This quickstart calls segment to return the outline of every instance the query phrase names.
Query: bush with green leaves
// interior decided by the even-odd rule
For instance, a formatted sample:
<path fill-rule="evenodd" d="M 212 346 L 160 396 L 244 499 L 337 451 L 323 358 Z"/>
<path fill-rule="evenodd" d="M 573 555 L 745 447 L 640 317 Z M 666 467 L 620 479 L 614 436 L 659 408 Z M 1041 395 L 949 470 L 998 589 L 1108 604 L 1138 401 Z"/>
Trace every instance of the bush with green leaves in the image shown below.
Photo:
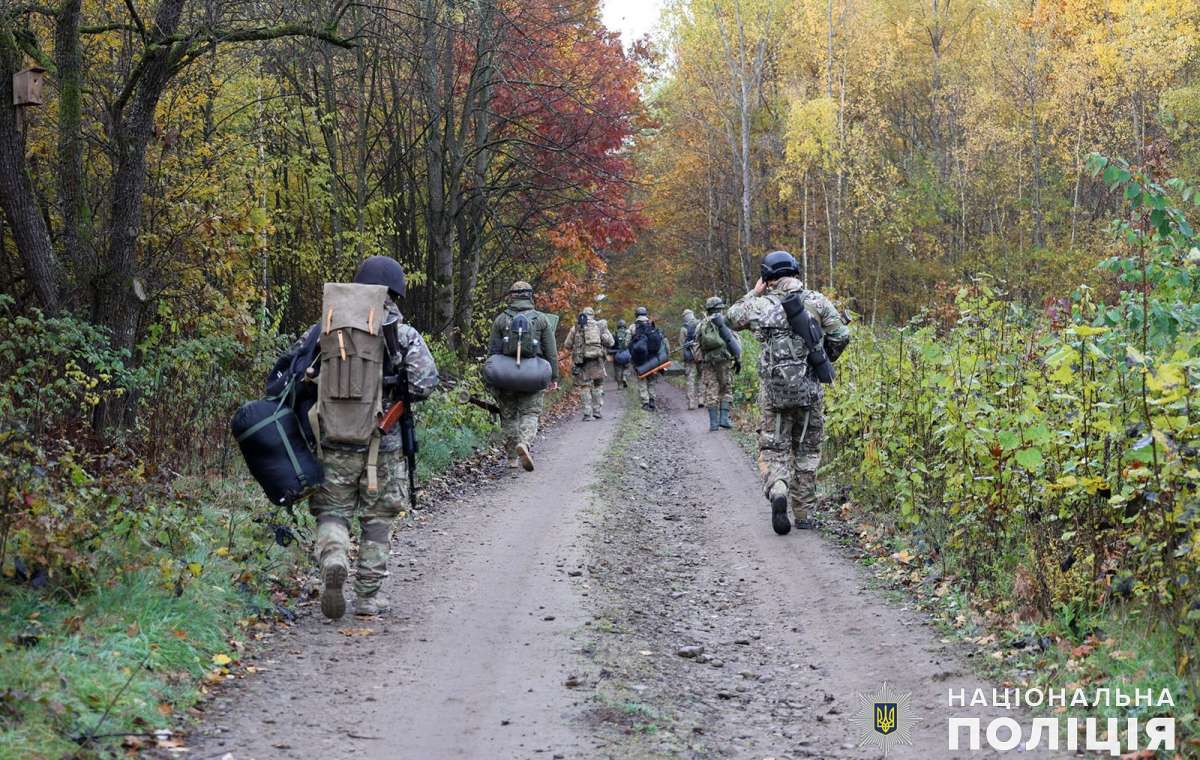
<path fill-rule="evenodd" d="M 1118 162 L 1094 156 L 1091 168 L 1131 203 L 1132 215 L 1113 225 L 1124 251 L 1102 264 L 1119 282 L 1119 294 L 1106 304 L 1085 287 L 1045 309 L 1031 309 L 1006 296 L 1000 286 L 982 278 L 958 291 L 953 323 L 918 318 L 902 329 L 860 335 L 838 365 L 839 378 L 828 406 L 831 466 L 879 520 L 908 535 L 922 556 L 983 600 L 1002 608 L 1030 602 L 1048 619 L 1064 606 L 1088 610 L 1117 606 L 1144 617 L 1148 627 L 1167 627 L 1181 644 L 1179 669 L 1192 669 L 1200 612 L 1200 374 L 1200 243 L 1183 210 L 1200 204 L 1196 189 L 1176 181 L 1161 183 Z M 1013 599 L 1014 578 L 1032 580 L 1032 599 Z"/>

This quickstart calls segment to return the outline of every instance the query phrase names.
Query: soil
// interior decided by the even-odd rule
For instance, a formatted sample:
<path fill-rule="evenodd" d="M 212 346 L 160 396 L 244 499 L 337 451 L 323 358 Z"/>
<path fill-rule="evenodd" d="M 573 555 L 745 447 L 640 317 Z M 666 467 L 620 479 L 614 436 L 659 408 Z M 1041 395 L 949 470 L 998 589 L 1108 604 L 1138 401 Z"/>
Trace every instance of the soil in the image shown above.
<path fill-rule="evenodd" d="M 911 695 L 914 745 L 893 747 L 888 758 L 934 758 L 989 754 L 947 751 L 948 689 L 990 689 L 917 610 L 881 598 L 859 567 L 813 530 L 775 536 L 753 463 L 727 432 L 709 433 L 705 411 L 688 412 L 678 390 L 661 382 L 659 410 L 651 414 L 611 386 L 603 420 L 583 422 L 577 415 L 548 431 L 537 445 L 535 472 L 512 471 L 498 461 L 471 466 L 469 476 L 396 532 L 388 591 L 395 609 L 380 617 L 324 621 L 314 605 L 252 662 L 259 672 L 221 691 L 189 738 L 192 758 L 631 758 L 882 758 L 878 747 L 860 747 L 859 696 L 888 686 Z M 1010 712 L 956 707 L 954 715 L 981 717 L 983 724 Z"/>

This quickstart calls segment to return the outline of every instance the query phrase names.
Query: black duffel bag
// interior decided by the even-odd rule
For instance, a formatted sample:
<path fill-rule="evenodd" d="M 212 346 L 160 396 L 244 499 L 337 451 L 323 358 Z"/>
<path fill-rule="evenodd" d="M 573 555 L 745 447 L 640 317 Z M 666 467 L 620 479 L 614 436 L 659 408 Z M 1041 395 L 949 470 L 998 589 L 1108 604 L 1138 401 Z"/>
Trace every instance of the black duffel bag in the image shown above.
<path fill-rule="evenodd" d="M 274 504 L 288 506 L 307 496 L 325 480 L 322 465 L 306 444 L 297 414 L 280 400 L 263 399 L 249 402 L 239 408 L 231 420 L 230 426 L 250 472 L 263 489 L 268 499 Z"/>
<path fill-rule="evenodd" d="M 486 384 L 501 391 L 524 393 L 532 393 L 545 390 L 551 384 L 552 368 L 549 362 L 541 357 L 524 357 L 518 365 L 515 357 L 501 354 L 492 354 L 485 362 L 483 373 Z"/>

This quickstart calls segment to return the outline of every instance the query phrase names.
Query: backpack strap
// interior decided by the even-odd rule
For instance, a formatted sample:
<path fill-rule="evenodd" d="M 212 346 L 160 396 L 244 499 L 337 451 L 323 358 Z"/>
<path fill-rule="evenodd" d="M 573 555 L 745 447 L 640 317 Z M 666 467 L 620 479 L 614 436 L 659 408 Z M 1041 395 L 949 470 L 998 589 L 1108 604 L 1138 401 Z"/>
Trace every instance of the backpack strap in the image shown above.
<path fill-rule="evenodd" d="M 381 436 L 376 432 L 372 437 L 371 441 L 368 447 L 366 468 L 368 481 L 368 493 L 373 494 L 377 494 L 379 489 L 378 482 L 378 464 Z"/>
<path fill-rule="evenodd" d="M 308 417 L 316 448 L 316 454 L 318 458 L 322 458 L 321 434 L 320 430 L 319 413 L 319 404 L 313 404 L 308 413 Z"/>

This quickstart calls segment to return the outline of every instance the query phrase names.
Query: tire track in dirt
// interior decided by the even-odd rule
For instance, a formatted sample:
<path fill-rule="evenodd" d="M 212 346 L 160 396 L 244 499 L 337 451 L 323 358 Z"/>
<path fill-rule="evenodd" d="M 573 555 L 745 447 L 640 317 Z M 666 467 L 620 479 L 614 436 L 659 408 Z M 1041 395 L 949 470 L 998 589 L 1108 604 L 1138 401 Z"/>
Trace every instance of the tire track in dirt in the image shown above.
<path fill-rule="evenodd" d="M 589 718 L 612 744 L 601 753 L 607 757 L 878 758 L 878 747 L 859 748 L 858 693 L 878 692 L 884 681 L 899 692 L 911 691 L 915 715 L 914 746 L 893 748 L 890 758 L 993 757 L 995 753 L 947 750 L 947 689 L 991 688 L 972 674 L 952 647 L 942 644 L 925 617 L 903 606 L 886 603 L 866 587 L 864 573 L 813 531 L 794 531 L 783 538 L 774 534 L 756 470 L 731 435 L 709 432 L 704 412 L 686 412 L 681 393 L 672 388 L 663 393 L 668 409 L 622 429 L 616 448 L 623 464 L 603 490 L 604 504 L 594 515 L 591 574 L 601 593 L 591 598 L 595 616 L 584 648 L 593 662 L 588 678 L 598 694 Z M 1014 712 L 956 709 L 953 714 L 988 721 Z"/>

